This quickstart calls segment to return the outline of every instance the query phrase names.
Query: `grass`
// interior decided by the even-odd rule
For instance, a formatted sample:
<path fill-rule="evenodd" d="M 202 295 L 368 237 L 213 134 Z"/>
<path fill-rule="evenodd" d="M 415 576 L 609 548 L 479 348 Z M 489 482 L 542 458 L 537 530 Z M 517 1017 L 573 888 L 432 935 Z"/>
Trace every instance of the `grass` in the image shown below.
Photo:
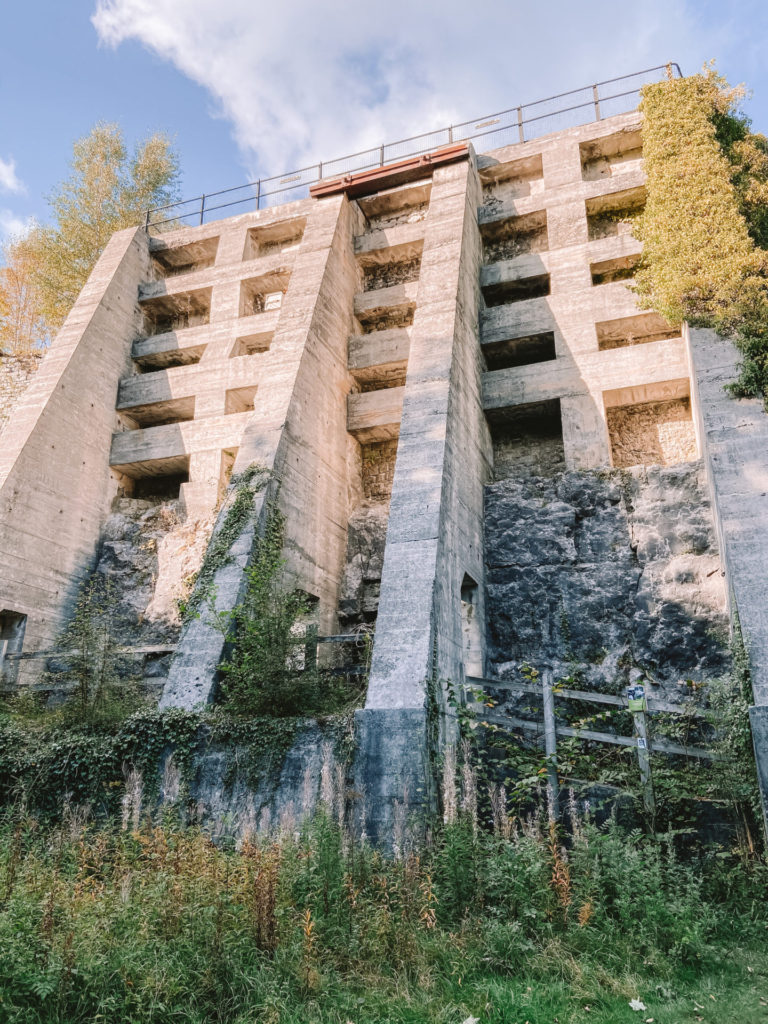
<path fill-rule="evenodd" d="M 285 815 L 279 829 L 266 836 L 216 841 L 174 809 L 150 813 L 141 807 L 141 786 L 127 792 L 121 820 L 92 821 L 84 808 L 67 806 L 59 820 L 43 820 L 18 806 L 6 810 L 0 828 L 0 1019 L 15 1024 L 110 1021 L 251 1024 L 461 1024 L 473 1017 L 483 1024 L 592 1024 L 768 1021 L 768 914 L 765 867 L 722 851 L 704 851 L 683 863 L 671 838 L 624 831 L 613 821 L 601 828 L 576 813 L 571 837 L 538 815 L 522 821 L 496 815 L 496 829 L 482 829 L 465 788 L 460 812 L 448 801 L 448 820 L 420 850 L 402 833 L 397 857 L 386 857 L 347 833 L 329 765 L 324 805 L 301 822 Z"/>

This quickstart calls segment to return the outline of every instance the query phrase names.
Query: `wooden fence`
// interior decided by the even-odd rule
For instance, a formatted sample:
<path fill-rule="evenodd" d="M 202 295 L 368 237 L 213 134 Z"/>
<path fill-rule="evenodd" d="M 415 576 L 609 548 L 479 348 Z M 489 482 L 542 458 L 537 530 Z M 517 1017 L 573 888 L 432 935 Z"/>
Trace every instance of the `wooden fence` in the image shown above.
<path fill-rule="evenodd" d="M 685 714 L 699 718 L 706 717 L 700 710 L 652 697 L 643 697 L 640 708 L 632 706 L 629 697 L 570 689 L 553 684 L 553 673 L 549 667 L 542 670 L 540 684 L 467 676 L 465 686 L 467 692 L 484 691 L 488 688 L 522 695 L 531 694 L 540 698 L 542 703 L 543 726 L 548 782 L 556 808 L 558 789 L 557 762 L 557 737 L 561 736 L 627 747 L 636 748 L 645 809 L 651 816 L 655 811 L 655 805 L 650 758 L 652 751 L 712 761 L 719 759 L 718 755 L 706 748 L 681 745 L 660 737 L 653 737 L 647 712 L 664 712 L 674 714 Z M 634 725 L 634 736 L 625 736 L 562 724 L 556 720 L 554 703 L 555 697 L 611 706 L 631 711 Z M 519 718 L 497 712 L 483 704 L 474 703 L 482 708 L 482 718 L 491 724 L 507 730 L 517 729 L 541 734 L 542 725 L 538 722 Z"/>

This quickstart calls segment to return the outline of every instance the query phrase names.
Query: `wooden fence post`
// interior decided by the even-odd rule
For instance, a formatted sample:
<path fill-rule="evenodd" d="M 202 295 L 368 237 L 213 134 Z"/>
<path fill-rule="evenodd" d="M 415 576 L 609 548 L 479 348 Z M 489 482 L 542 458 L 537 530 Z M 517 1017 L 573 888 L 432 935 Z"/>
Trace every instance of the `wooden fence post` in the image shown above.
<path fill-rule="evenodd" d="M 305 642 L 304 671 L 313 671 L 317 668 L 318 652 L 318 627 L 314 624 L 310 624 L 306 627 L 305 634 Z"/>
<path fill-rule="evenodd" d="M 639 685 L 628 689 L 629 706 L 633 716 L 634 728 L 637 741 L 637 755 L 643 793 L 644 809 L 652 820 L 655 815 L 655 801 L 653 789 L 650 759 L 650 747 L 648 737 L 648 726 L 644 688 Z"/>
<path fill-rule="evenodd" d="M 547 765 L 547 783 L 552 816 L 556 821 L 559 817 L 559 786 L 557 768 L 557 750 L 556 727 L 554 709 L 554 700 L 552 686 L 553 673 L 551 668 L 544 668 L 542 673 L 543 714 L 544 720 L 545 750 Z"/>

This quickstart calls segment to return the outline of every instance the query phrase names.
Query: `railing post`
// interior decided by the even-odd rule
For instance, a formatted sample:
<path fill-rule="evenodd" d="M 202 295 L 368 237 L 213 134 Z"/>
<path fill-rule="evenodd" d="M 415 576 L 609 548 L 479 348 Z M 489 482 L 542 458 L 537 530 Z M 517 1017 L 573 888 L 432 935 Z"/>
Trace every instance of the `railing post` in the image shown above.
<path fill-rule="evenodd" d="M 145 232 L 149 233 L 148 232 L 150 224 L 150 217 L 152 211 L 148 208 L 146 213 L 145 222 Z"/>
<path fill-rule="evenodd" d="M 201 226 L 204 222 L 205 202 L 205 194 L 201 195 L 200 218 L 199 222 Z"/>
<path fill-rule="evenodd" d="M 524 131 L 524 125 L 522 115 L 522 107 L 518 105 L 517 112 L 517 119 L 519 135 L 519 142 L 525 142 Z"/>
<path fill-rule="evenodd" d="M 261 180 L 259 179 L 256 184 L 257 184 L 256 203 L 256 210 L 258 211 L 260 207 Z"/>
<path fill-rule="evenodd" d="M 595 110 L 596 120 L 600 120 L 601 118 L 599 99 L 598 87 L 595 83 L 593 86 L 593 98 Z"/>
<path fill-rule="evenodd" d="M 380 166 L 384 165 L 385 146 L 382 144 L 380 147 Z"/>
<path fill-rule="evenodd" d="M 318 180 L 322 180 L 323 164 L 321 160 L 318 166 Z"/>
<path fill-rule="evenodd" d="M 453 144 L 453 127 L 451 124 L 448 129 L 448 134 L 449 144 Z"/>
<path fill-rule="evenodd" d="M 318 628 L 316 624 L 311 624 L 306 627 L 304 650 L 305 648 L 304 663 L 304 671 L 314 671 L 317 666 L 318 644 Z"/>
<path fill-rule="evenodd" d="M 545 668 L 542 672 L 542 684 L 543 706 L 547 783 L 551 817 L 555 820 L 559 819 L 559 786 L 557 770 L 557 748 L 556 729 L 552 683 L 553 674 L 551 668 Z"/>

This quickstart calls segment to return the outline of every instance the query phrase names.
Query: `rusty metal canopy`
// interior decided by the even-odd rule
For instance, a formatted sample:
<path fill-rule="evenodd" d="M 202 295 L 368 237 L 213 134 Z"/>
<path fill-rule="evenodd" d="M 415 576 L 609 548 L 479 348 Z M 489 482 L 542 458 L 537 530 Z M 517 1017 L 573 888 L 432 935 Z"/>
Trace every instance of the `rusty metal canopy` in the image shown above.
<path fill-rule="evenodd" d="M 345 192 L 350 199 L 356 198 L 405 183 L 431 174 L 434 168 L 469 158 L 469 145 L 464 142 L 443 147 L 434 151 L 407 159 L 321 182 L 310 186 L 310 197 L 317 198 Z"/>

